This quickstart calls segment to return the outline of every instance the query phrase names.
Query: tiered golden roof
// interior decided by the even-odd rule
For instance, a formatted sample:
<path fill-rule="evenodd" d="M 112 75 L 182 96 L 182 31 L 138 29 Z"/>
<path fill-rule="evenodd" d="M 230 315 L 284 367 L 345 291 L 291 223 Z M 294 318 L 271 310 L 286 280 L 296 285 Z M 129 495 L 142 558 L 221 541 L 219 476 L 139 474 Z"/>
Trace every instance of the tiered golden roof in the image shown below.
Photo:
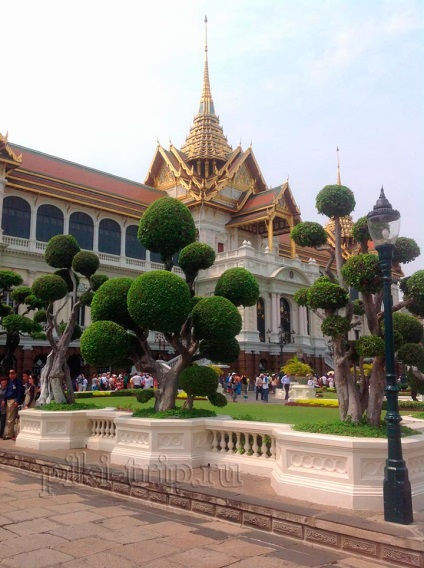
<path fill-rule="evenodd" d="M 219 118 L 215 113 L 214 105 L 211 92 L 208 65 L 208 56 L 207 37 L 206 35 L 203 87 L 198 114 L 194 117 L 194 123 L 192 127 L 181 150 L 185 154 L 187 161 L 207 159 L 213 160 L 215 159 L 225 161 L 232 150 L 224 134 L 219 122 Z M 208 22 L 205 17 L 205 24 Z"/>

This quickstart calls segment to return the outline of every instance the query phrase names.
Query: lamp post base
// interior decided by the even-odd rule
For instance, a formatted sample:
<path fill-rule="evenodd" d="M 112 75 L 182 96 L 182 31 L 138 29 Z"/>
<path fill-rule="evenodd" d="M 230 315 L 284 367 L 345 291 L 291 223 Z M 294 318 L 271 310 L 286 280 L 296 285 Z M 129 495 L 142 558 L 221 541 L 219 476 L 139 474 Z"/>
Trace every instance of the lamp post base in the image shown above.
<path fill-rule="evenodd" d="M 411 486 L 406 468 L 404 463 L 403 468 L 392 469 L 386 466 L 385 471 L 385 477 L 383 485 L 384 509 L 384 517 L 385 521 L 406 525 L 413 523 L 413 512 L 412 505 Z"/>

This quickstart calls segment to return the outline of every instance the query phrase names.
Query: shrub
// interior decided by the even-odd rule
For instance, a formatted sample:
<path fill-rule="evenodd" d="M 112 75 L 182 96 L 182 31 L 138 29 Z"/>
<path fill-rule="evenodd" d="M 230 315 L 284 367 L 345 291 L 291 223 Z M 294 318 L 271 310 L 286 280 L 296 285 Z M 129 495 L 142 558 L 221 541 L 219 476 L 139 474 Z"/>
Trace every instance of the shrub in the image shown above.
<path fill-rule="evenodd" d="M 259 297 L 259 286 L 255 278 L 250 272 L 243 268 L 236 267 L 227 270 L 220 276 L 215 288 L 215 295 L 224 297 L 231 301 L 236 306 L 251 306 L 256 305 Z"/>
<path fill-rule="evenodd" d="M 185 368 L 179 376 L 179 386 L 186 392 L 188 396 L 208 396 L 212 395 L 217 391 L 218 385 L 218 377 L 214 371 L 207 366 L 192 365 Z"/>
<path fill-rule="evenodd" d="M 422 325 L 418 319 L 410 315 L 400 312 L 395 312 L 393 315 L 393 327 L 395 331 L 399 332 L 402 336 L 404 343 L 418 343 L 422 341 L 423 335 L 424 330 Z"/>
<path fill-rule="evenodd" d="M 304 287 L 296 291 L 294 295 L 294 301 L 298 304 L 302 306 L 307 306 L 308 304 L 308 298 L 309 288 Z"/>
<path fill-rule="evenodd" d="M 75 411 L 99 409 L 96 405 L 91 403 L 74 403 L 70 404 L 66 403 L 62 403 L 50 402 L 50 403 L 38 406 L 36 410 L 51 411 Z"/>
<path fill-rule="evenodd" d="M 48 241 L 45 252 L 45 259 L 48 265 L 57 268 L 71 268 L 74 256 L 81 250 L 75 238 L 71 235 L 56 235 Z"/>
<path fill-rule="evenodd" d="M 327 234 L 324 228 L 318 222 L 301 222 L 293 228 L 290 234 L 291 239 L 299 246 L 304 247 L 316 247 L 324 245 L 327 241 Z"/>
<path fill-rule="evenodd" d="M 117 323 L 126 329 L 132 329 L 136 326 L 128 311 L 127 300 L 129 290 L 134 280 L 128 277 L 118 277 L 109 279 L 103 283 L 94 295 L 91 304 L 91 313 L 92 321 L 108 320 Z"/>
<path fill-rule="evenodd" d="M 418 368 L 421 372 L 424 372 L 424 348 L 422 345 L 414 343 L 406 343 L 399 348 L 397 352 L 397 358 L 405 364 L 409 366 L 414 366 Z"/>
<path fill-rule="evenodd" d="M 353 192 L 347 187 L 339 185 L 327 185 L 319 192 L 316 198 L 316 207 L 318 212 L 327 216 L 328 217 L 342 217 L 350 214 L 354 209 L 356 204 Z"/>
<path fill-rule="evenodd" d="M 377 255 L 367 254 L 359 254 L 349 258 L 342 267 L 342 274 L 347 283 L 354 289 L 364 293 L 374 294 L 382 289 L 382 273 L 378 257 Z"/>
<path fill-rule="evenodd" d="M 178 262 L 180 267 L 186 275 L 188 279 L 190 279 L 196 276 L 199 270 L 205 270 L 211 266 L 212 266 L 215 260 L 215 252 L 213 248 L 206 244 L 198 242 L 193 242 L 182 249 L 180 253 Z"/>
<path fill-rule="evenodd" d="M 313 309 L 336 310 L 345 306 L 349 300 L 348 294 L 339 284 L 333 283 L 319 279 L 309 288 L 308 295 L 308 305 Z"/>
<path fill-rule="evenodd" d="M 103 284 L 109 279 L 108 276 L 101 274 L 94 274 L 90 279 L 90 283 L 93 290 L 95 292 L 100 288 L 102 284 Z"/>
<path fill-rule="evenodd" d="M 345 317 L 338 315 L 333 315 L 326 318 L 323 322 L 321 326 L 322 333 L 327 336 L 335 338 L 345 335 L 350 329 L 350 323 Z"/>
<path fill-rule="evenodd" d="M 312 373 L 312 368 L 307 364 L 302 363 L 297 356 L 295 356 L 288 360 L 286 364 L 282 367 L 283 373 L 294 376 L 305 376 Z"/>
<path fill-rule="evenodd" d="M 47 311 L 41 309 L 36 312 L 35 313 L 33 317 L 33 321 L 38 323 L 42 323 L 47 322 Z"/>
<path fill-rule="evenodd" d="M 191 311 L 192 306 L 190 289 L 184 280 L 171 272 L 160 270 L 156 270 L 143 274 L 133 281 L 128 293 L 128 311 L 135 322 L 142 328 L 153 329 L 163 333 L 178 332 Z"/>
<path fill-rule="evenodd" d="M 221 408 L 226 406 L 228 402 L 226 397 L 225 395 L 221 393 L 216 392 L 208 396 L 209 401 L 213 406 Z"/>
<path fill-rule="evenodd" d="M 231 338 L 226 341 L 203 340 L 200 345 L 199 349 L 202 356 L 215 362 L 226 363 L 231 363 L 237 359 L 240 353 L 240 347 L 236 338 Z"/>
<path fill-rule="evenodd" d="M 98 256 L 92 252 L 86 251 L 80 251 L 74 256 L 72 264 L 72 268 L 77 272 L 89 279 L 93 276 L 100 266 L 100 262 Z"/>
<path fill-rule="evenodd" d="M 186 419 L 210 417 L 216 417 L 216 413 L 211 410 L 194 408 L 190 409 L 183 408 L 179 408 L 163 411 L 156 412 L 154 409 L 148 408 L 146 409 L 139 409 L 134 412 L 132 416 L 135 417 L 145 418 L 166 419 Z"/>
<path fill-rule="evenodd" d="M 196 304 L 192 311 L 195 334 L 199 339 L 208 339 L 220 341 L 227 340 L 235 337 L 241 331 L 242 325 L 242 320 L 239 312 L 232 302 L 221 296 L 215 296 L 204 298 Z"/>
<path fill-rule="evenodd" d="M 76 399 L 82 399 L 89 398 L 93 398 L 94 392 L 97 392 L 95 391 L 83 391 L 79 392 L 75 392 L 74 394 Z"/>
<path fill-rule="evenodd" d="M 99 321 L 93 323 L 86 329 L 81 337 L 80 343 L 81 353 L 85 360 L 92 365 L 109 365 L 113 363 L 128 352 L 130 347 L 130 337 L 126 331 L 119 325 L 111 321 Z"/>
<path fill-rule="evenodd" d="M 151 399 L 155 397 L 155 393 L 154 389 L 137 389 L 138 391 L 136 395 L 137 401 L 144 404 L 145 403 L 149 402 Z"/>
<path fill-rule="evenodd" d="M 364 304 L 362 300 L 361 300 L 358 299 L 353 301 L 353 314 L 359 316 L 361 316 L 365 314 L 365 309 Z"/>
<path fill-rule="evenodd" d="M 2 270 L 0 273 L 0 288 L 5 289 L 9 289 L 15 286 L 20 286 L 23 281 L 22 277 L 18 274 L 12 271 L 6 270 Z"/>
<path fill-rule="evenodd" d="M 366 216 L 360 218 L 353 224 L 352 231 L 352 235 L 355 241 L 359 243 L 368 243 L 368 241 L 372 240 L 370 234 L 369 234 L 367 218 Z"/>
<path fill-rule="evenodd" d="M 33 283 L 32 288 L 34 295 L 42 301 L 48 303 L 56 301 L 65 297 L 68 292 L 67 286 L 64 280 L 59 276 L 55 275 L 39 276 Z"/>
<path fill-rule="evenodd" d="M 28 334 L 34 332 L 41 332 L 42 330 L 41 326 L 36 322 L 29 318 L 22 315 L 16 314 L 11 314 L 4 317 L 2 321 L 2 325 L 9 333 L 14 332 L 19 332 Z"/>
<path fill-rule="evenodd" d="M 384 425 L 378 426 L 371 426 L 364 421 L 357 423 L 347 421 L 333 420 L 333 421 L 313 423 L 304 423 L 291 426 L 293 430 L 298 431 L 323 434 L 357 437 L 387 438 L 387 430 Z M 401 433 L 402 437 L 420 434 L 419 432 L 407 427 L 401 427 Z"/>
<path fill-rule="evenodd" d="M 79 340 L 82 334 L 82 330 L 79 324 L 76 323 L 72 334 L 71 341 L 74 341 Z M 68 324 L 64 322 L 60 322 L 59 328 L 62 334 L 65 332 L 67 325 Z"/>
<path fill-rule="evenodd" d="M 24 303 L 26 298 L 30 295 L 32 291 L 30 287 L 25 286 L 21 286 L 13 290 L 11 293 L 12 300 L 19 303 Z"/>
<path fill-rule="evenodd" d="M 79 298 L 79 302 L 80 301 L 82 305 L 89 306 L 91 306 L 92 301 L 94 297 L 94 292 L 92 291 L 85 291 L 87 292 L 83 292 Z"/>
<path fill-rule="evenodd" d="M 384 356 L 384 342 L 383 338 L 373 335 L 368 336 L 362 336 L 356 343 L 356 349 L 361 356 L 366 357 Z"/>
<path fill-rule="evenodd" d="M 407 379 L 408 385 L 411 390 L 414 391 L 419 394 L 424 394 L 424 379 L 421 379 L 412 372 L 412 370 L 408 371 Z"/>
<path fill-rule="evenodd" d="M 421 253 L 420 248 L 414 239 L 403 237 L 399 237 L 396 242 L 393 254 L 393 264 L 405 264 L 411 262 L 417 258 Z"/>
<path fill-rule="evenodd" d="M 169 197 L 164 197 L 153 202 L 145 211 L 140 221 L 138 231 L 138 238 L 140 242 L 144 247 L 153 252 L 160 253 L 163 260 L 170 258 L 177 252 L 195 241 L 196 237 L 196 229 L 192 215 L 188 208 L 182 203 L 176 199 Z"/>

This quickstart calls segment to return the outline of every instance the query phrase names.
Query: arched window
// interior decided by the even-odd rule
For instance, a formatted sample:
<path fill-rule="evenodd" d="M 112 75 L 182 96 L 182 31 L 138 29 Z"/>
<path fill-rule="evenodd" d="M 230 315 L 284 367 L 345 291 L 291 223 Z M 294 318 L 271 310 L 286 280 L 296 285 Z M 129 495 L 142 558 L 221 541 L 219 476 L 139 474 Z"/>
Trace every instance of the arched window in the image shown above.
<path fill-rule="evenodd" d="M 280 324 L 283 330 L 284 336 L 287 342 L 291 344 L 291 333 L 292 329 L 291 322 L 291 313 L 290 306 L 288 302 L 285 298 L 280 298 Z"/>
<path fill-rule="evenodd" d="M 64 227 L 64 217 L 62 211 L 56 206 L 46 204 L 40 206 L 37 211 L 36 234 L 36 240 L 41 241 L 48 242 L 52 237 L 63 233 Z"/>
<path fill-rule="evenodd" d="M 69 234 L 73 235 L 82 249 L 89 250 L 93 250 L 94 223 L 91 217 L 85 213 L 81 212 L 75 212 L 71 214 L 69 221 Z"/>
<path fill-rule="evenodd" d="M 100 252 L 102 252 L 120 256 L 121 248 L 121 230 L 119 224 L 115 221 L 111 219 L 101 219 L 99 226 L 99 243 L 98 247 Z"/>
<path fill-rule="evenodd" d="M 137 233 L 138 229 L 137 225 L 131 225 L 126 228 L 125 243 L 125 257 L 143 260 L 147 259 L 146 258 L 146 251 L 145 247 L 141 245 L 137 237 Z"/>
<path fill-rule="evenodd" d="M 31 208 L 28 202 L 21 198 L 16 196 L 6 196 L 3 202 L 2 229 L 5 235 L 13 236 L 26 239 L 30 239 Z"/>
<path fill-rule="evenodd" d="M 261 342 L 265 342 L 265 304 L 264 300 L 261 296 L 258 300 L 257 305 L 257 329 L 259 332 L 259 338 Z"/>

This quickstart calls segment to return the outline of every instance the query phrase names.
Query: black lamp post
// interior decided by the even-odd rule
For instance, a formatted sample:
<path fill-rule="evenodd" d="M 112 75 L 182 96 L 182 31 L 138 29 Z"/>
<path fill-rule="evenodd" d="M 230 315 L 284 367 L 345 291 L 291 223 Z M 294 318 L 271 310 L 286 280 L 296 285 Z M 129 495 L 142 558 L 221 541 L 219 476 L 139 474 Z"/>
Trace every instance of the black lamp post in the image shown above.
<path fill-rule="evenodd" d="M 388 455 L 384 472 L 383 494 L 384 500 L 384 517 L 386 521 L 405 525 L 413 522 L 411 486 L 406 465 L 402 455 L 401 434 L 400 426 L 401 418 L 398 407 L 398 389 L 395 372 L 394 342 L 393 331 L 392 300 L 391 288 L 392 280 L 392 263 L 394 247 L 399 234 L 400 224 L 400 215 L 398 211 L 394 210 L 385 196 L 382 187 L 379 199 L 371 212 L 367 214 L 368 229 L 375 248 L 378 252 L 383 276 L 384 325 L 385 333 L 386 384 L 385 391 L 387 402 L 386 420 L 388 440 Z"/>

